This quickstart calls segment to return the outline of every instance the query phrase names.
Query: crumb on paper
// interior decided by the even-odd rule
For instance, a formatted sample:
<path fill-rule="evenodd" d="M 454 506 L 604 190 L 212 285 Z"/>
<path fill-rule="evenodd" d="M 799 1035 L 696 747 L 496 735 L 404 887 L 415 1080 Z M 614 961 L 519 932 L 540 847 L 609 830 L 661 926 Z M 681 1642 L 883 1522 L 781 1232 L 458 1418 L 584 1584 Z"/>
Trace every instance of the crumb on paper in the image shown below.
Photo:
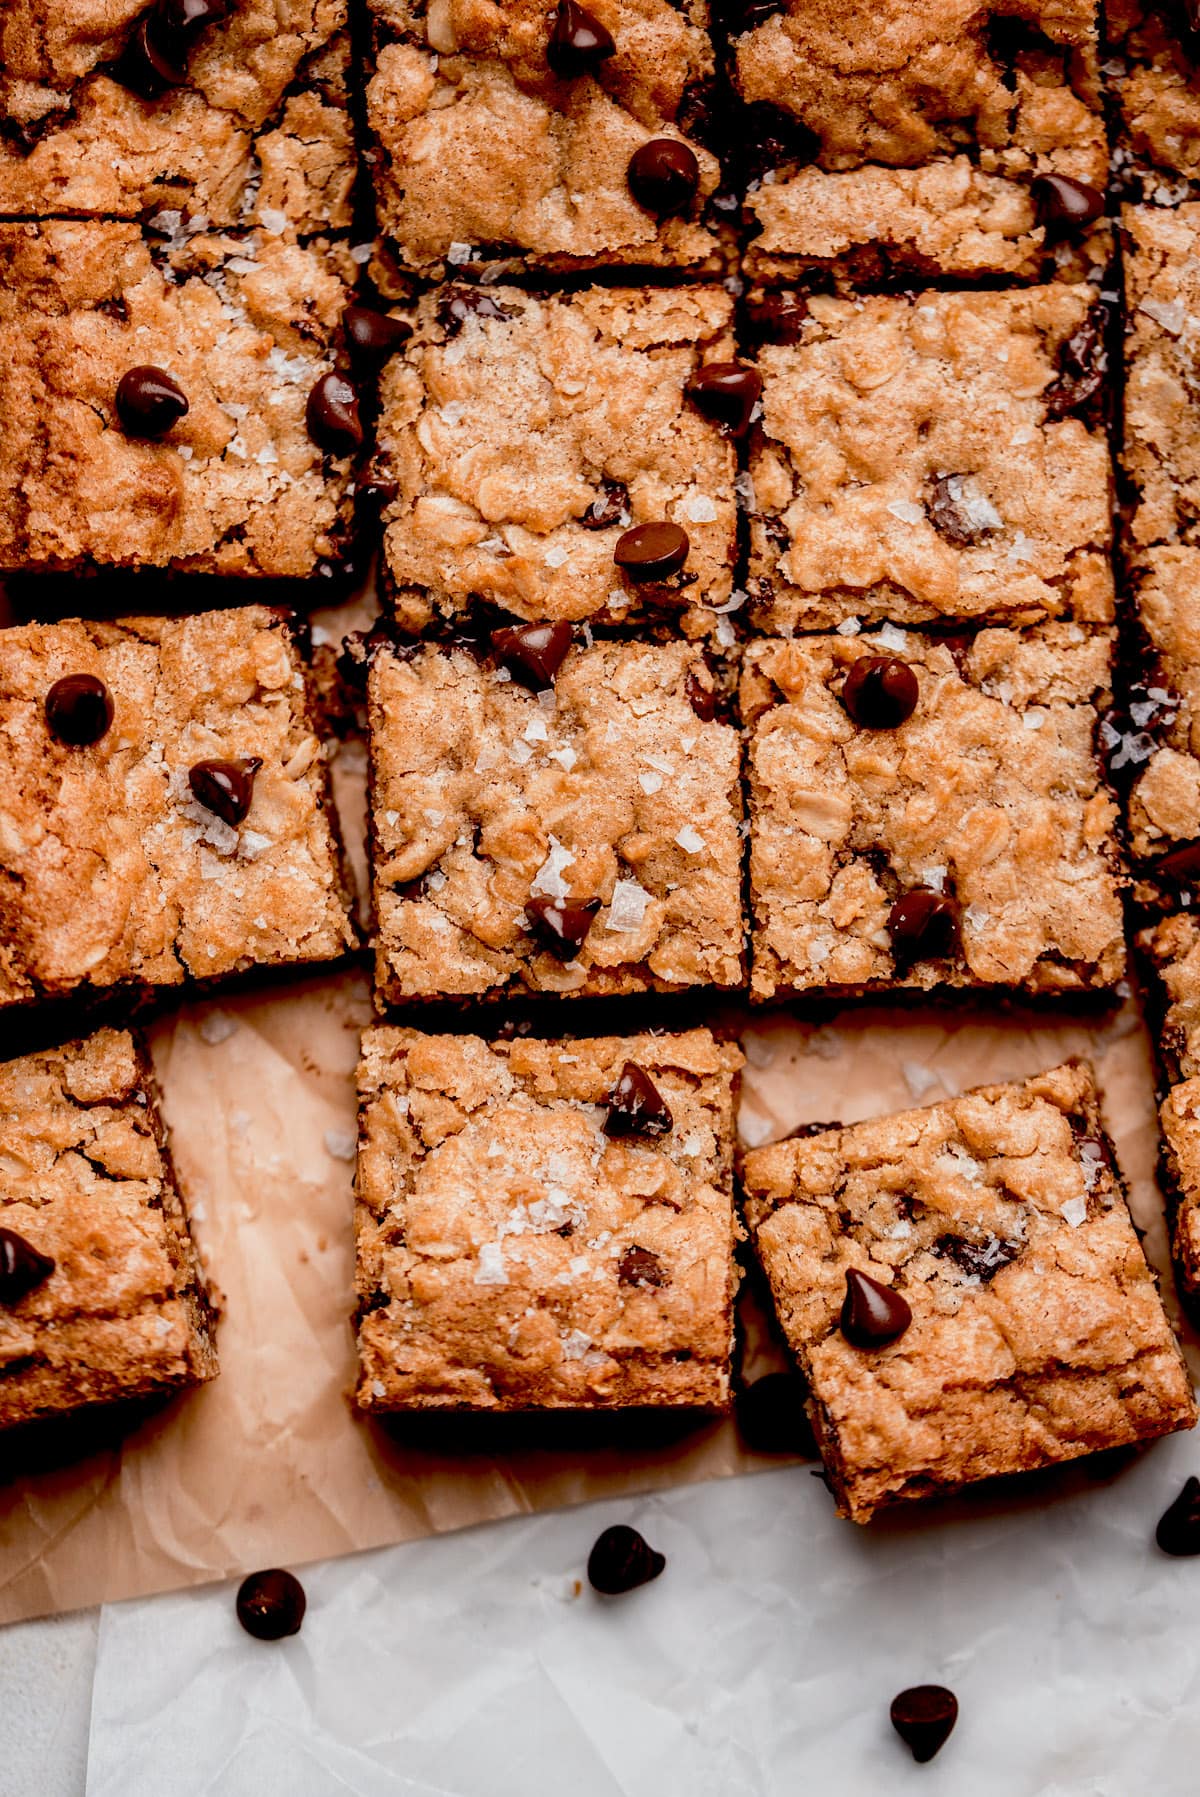
<path fill-rule="evenodd" d="M 743 1105 L 738 1115 L 738 1130 L 742 1140 L 751 1148 L 760 1146 L 767 1142 L 775 1132 L 776 1125 L 769 1119 Z"/>
<path fill-rule="evenodd" d="M 324 1132 L 324 1142 L 327 1153 L 334 1159 L 345 1162 L 354 1162 L 357 1150 L 357 1136 L 354 1130 L 341 1127 L 331 1127 Z"/>
<path fill-rule="evenodd" d="M 200 1037 L 208 1046 L 217 1046 L 227 1040 L 237 1032 L 240 1027 L 237 1020 L 221 1009 L 214 1009 L 205 1014 L 198 1025 Z"/>

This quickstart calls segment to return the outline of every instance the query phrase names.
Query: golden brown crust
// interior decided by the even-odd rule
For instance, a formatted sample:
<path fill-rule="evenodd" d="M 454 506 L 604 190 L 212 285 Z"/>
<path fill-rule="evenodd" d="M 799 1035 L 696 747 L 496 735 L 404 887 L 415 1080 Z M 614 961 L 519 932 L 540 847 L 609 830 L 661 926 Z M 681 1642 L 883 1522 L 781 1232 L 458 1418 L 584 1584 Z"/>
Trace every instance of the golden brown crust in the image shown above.
<path fill-rule="evenodd" d="M 1200 313 L 1200 266 L 1194 253 L 1200 225 L 1200 203 L 1187 203 L 1170 212 L 1146 206 L 1126 206 L 1121 217 L 1129 251 L 1125 261 L 1130 329 L 1127 337 L 1124 466 L 1137 496 L 1130 532 L 1137 547 L 1197 539 L 1196 519 L 1200 509 L 1200 444 L 1195 427 L 1194 352 L 1196 320 Z"/>
<path fill-rule="evenodd" d="M 1117 114 L 1120 163 L 1144 170 L 1148 196 L 1161 192 L 1166 200 L 1180 199 L 1179 183 L 1170 177 L 1200 178 L 1200 96 L 1196 82 L 1196 59 L 1183 40 L 1184 12 L 1142 0 L 1105 0 L 1106 33 L 1126 66 L 1114 68 L 1109 85 Z M 1165 171 L 1165 183 L 1156 171 Z"/>
<path fill-rule="evenodd" d="M 1154 971 L 1157 981 L 1157 1050 L 1167 1089 L 1159 1110 L 1162 1163 L 1171 1209 L 1172 1239 L 1175 1262 L 1184 1290 L 1194 1300 L 1200 1292 L 1200 920 L 1189 913 L 1166 918 L 1138 938 L 1138 946 Z"/>

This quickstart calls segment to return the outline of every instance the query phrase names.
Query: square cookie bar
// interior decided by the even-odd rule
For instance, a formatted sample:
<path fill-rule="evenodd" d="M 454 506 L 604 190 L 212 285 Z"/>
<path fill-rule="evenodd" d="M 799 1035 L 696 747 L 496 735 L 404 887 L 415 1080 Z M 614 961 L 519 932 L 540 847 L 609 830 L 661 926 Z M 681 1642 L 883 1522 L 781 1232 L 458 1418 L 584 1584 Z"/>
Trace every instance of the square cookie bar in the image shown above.
<path fill-rule="evenodd" d="M 1200 178 L 1200 91 L 1197 87 L 1200 51 L 1188 24 L 1187 6 L 1154 4 L 1152 0 L 1104 0 L 1105 29 L 1113 59 L 1109 84 L 1117 125 L 1116 171 L 1128 191 L 1168 204 L 1183 198 Z"/>
<path fill-rule="evenodd" d="M 885 988 L 1012 987 L 1046 994 L 1112 987 L 1125 968 L 1115 803 L 1102 781 L 1094 746 L 1099 706 L 1108 701 L 1112 634 L 1058 623 L 1027 633 L 988 628 L 965 640 L 928 638 L 889 627 L 859 636 L 815 636 L 749 645 L 741 678 L 750 816 L 750 900 L 753 918 L 752 996 L 759 1000 L 818 989 L 847 994 Z"/>
<path fill-rule="evenodd" d="M 594 0 L 581 27 L 578 7 L 537 0 L 370 0 L 376 39 L 375 70 L 367 89 L 368 120 L 377 145 L 374 181 L 380 227 L 400 268 L 436 279 L 469 265 L 475 275 L 513 264 L 560 270 L 634 265 L 719 270 L 726 259 L 720 229 L 709 222 L 707 203 L 720 184 L 720 164 L 706 143 L 712 127 L 711 94 L 715 66 L 707 0 Z"/>
<path fill-rule="evenodd" d="M 1200 919 L 1182 913 L 1168 918 L 1138 937 L 1138 947 L 1155 975 L 1151 1006 L 1155 1024 L 1154 1031 L 1164 1089 L 1159 1111 L 1160 1135 L 1160 1165 L 1170 1213 L 1173 1256 L 1180 1287 L 1195 1316 L 1200 1300 Z"/>
<path fill-rule="evenodd" d="M 751 182 L 747 208 L 758 233 L 748 247 L 747 270 L 754 278 L 791 281 L 817 274 L 860 284 L 905 276 L 1034 280 L 1061 271 L 1075 275 L 1104 261 L 1111 244 L 1102 220 L 1108 156 L 1101 102 L 1095 0 L 1031 0 L 1018 10 L 980 0 L 882 0 L 787 0 L 776 7 L 733 5 L 734 28 L 753 15 L 733 44 L 733 80 L 746 108 L 740 132 Z"/>
<path fill-rule="evenodd" d="M 1133 564 L 1132 582 L 1144 661 L 1123 715 L 1115 717 L 1106 730 L 1111 766 L 1130 782 L 1127 809 L 1129 843 L 1149 890 L 1138 897 L 1149 897 L 1155 884 L 1178 895 L 1200 892 L 1200 543 L 1162 546 L 1146 550 Z"/>
<path fill-rule="evenodd" d="M 332 372 L 353 266 L 347 253 L 314 244 L 303 247 L 266 234 L 146 236 L 133 224 L 59 222 L 0 226 L 0 571 L 78 571 L 134 567 L 241 576 L 301 577 L 331 571 L 344 553 L 352 522 L 352 452 L 362 437 L 356 415 L 347 417 L 348 385 Z"/>
<path fill-rule="evenodd" d="M 460 648 L 379 649 L 368 682 L 377 989 L 384 1002 L 553 992 L 591 995 L 743 984 L 739 748 L 736 730 L 713 717 L 713 681 L 700 650 L 688 646 L 609 642 L 568 648 L 569 626 L 558 625 L 551 659 L 522 657 L 529 633 L 501 633 L 498 659 Z M 532 626 L 535 642 L 552 629 Z"/>
<path fill-rule="evenodd" d="M 0 630 L 0 1007 L 121 986 L 138 992 L 224 976 L 250 967 L 313 963 L 337 958 L 353 941 L 326 772 L 290 616 L 250 606 L 182 618 L 36 624 Z"/>
<path fill-rule="evenodd" d="M 397 616 L 407 629 L 418 630 L 435 615 L 455 616 L 481 600 L 522 618 L 626 623 L 657 615 L 692 637 L 713 632 L 719 623 L 713 609 L 729 602 L 737 534 L 734 447 L 710 412 L 714 404 L 747 427 L 759 384 L 753 370 L 733 364 L 732 301 L 720 287 L 644 290 L 601 289 L 541 298 L 509 288 L 449 286 L 421 301 L 414 341 L 383 373 L 377 480 L 396 495 L 385 511 L 385 567 Z M 705 364 L 717 370 L 694 385 Z"/>
<path fill-rule="evenodd" d="M 1056 616 L 1103 622 L 1112 616 L 1110 465 L 1102 421 L 1105 371 L 1104 316 L 1089 287 L 1058 286 L 1012 292 L 934 293 L 853 301 L 813 296 L 791 342 L 765 345 L 757 355 L 764 415 L 752 449 L 751 617 L 758 628 L 776 633 L 835 626 L 851 618 L 894 622 L 1031 622 Z"/>
<path fill-rule="evenodd" d="M 734 1081 L 742 1056 L 706 1031 L 546 1042 L 522 1037 L 491 1043 L 474 1036 L 430 1036 L 405 1028 L 366 1031 L 360 1073 L 360 1139 L 357 1183 L 358 1405 L 367 1410 L 539 1411 L 658 1407 L 727 1408 L 730 1392 L 735 1228 L 732 1193 Z"/>
<path fill-rule="evenodd" d="M 0 1428 L 65 1414 L 95 1403 L 165 1394 L 200 1384 L 218 1373 L 211 1309 L 167 1150 L 149 1062 L 139 1042 L 125 1031 L 106 1030 L 64 1047 L 0 1064 Z"/>
<path fill-rule="evenodd" d="M 214 226 L 249 226 L 300 233 L 349 228 L 355 159 L 346 91 L 350 60 L 346 0 L 154 0 L 110 0 L 82 7 L 59 0 L 8 0 L 0 15 L 0 214 L 28 218 L 62 215 L 137 219 L 168 209 L 201 217 Z"/>
<path fill-rule="evenodd" d="M 1200 259 L 1196 258 L 1200 229 L 1200 203 L 1187 203 L 1172 212 L 1143 206 L 1124 208 L 1121 218 L 1126 244 L 1128 326 L 1123 466 L 1135 500 L 1129 533 L 1137 546 L 1183 541 L 1200 545 L 1200 412 L 1195 393 L 1195 342 L 1200 323 Z"/>
<path fill-rule="evenodd" d="M 985 1087 L 932 1107 L 786 1141 L 749 1153 L 743 1168 L 746 1214 L 788 1344 L 810 1386 L 809 1410 L 840 1513 L 863 1523 L 883 1504 L 937 1496 L 992 1476 L 1013 1474 L 1192 1427 L 1197 1417 L 1190 1380 L 1131 1220 L 1087 1065 L 1070 1063 L 1022 1083 Z"/>

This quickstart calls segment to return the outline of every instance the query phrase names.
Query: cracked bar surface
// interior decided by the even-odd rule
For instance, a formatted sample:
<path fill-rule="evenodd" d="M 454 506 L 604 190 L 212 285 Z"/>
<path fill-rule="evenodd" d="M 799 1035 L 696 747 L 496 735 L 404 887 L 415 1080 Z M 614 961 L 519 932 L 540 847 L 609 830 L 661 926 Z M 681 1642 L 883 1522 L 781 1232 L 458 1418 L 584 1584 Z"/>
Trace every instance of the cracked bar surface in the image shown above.
<path fill-rule="evenodd" d="M 0 1302 L 0 1428 L 64 1414 L 90 1404 L 170 1393 L 210 1380 L 218 1373 L 213 1315 L 189 1232 L 187 1213 L 173 1177 L 148 1060 L 139 1042 L 127 1032 L 107 1029 L 65 1047 L 0 1063 L 0 1223 L 56 1263 L 51 1275 L 14 1303 Z"/>
<path fill-rule="evenodd" d="M 0 1006 L 115 987 L 143 990 L 217 978 L 251 967 L 322 962 L 339 956 L 353 942 L 322 752 L 289 615 L 253 606 L 186 617 L 36 624 L 0 630 Z M 96 675 L 112 695 L 114 722 L 97 743 L 70 748 L 50 734 L 45 699 L 52 684 L 70 674 Z M 188 770 L 200 761 L 230 761 L 259 757 L 248 816 L 235 828 L 208 810 L 189 791 Z"/>
<path fill-rule="evenodd" d="M 360 1132 L 357 1185 L 358 1403 L 364 1410 L 443 1409 L 494 1411 L 669 1406 L 724 1409 L 729 1402 L 735 1229 L 732 1195 L 734 1083 L 743 1057 L 706 1031 L 547 1042 L 524 1038 L 489 1043 L 475 1036 L 429 1036 L 410 1029 L 377 1028 L 365 1032 L 359 1078 Z M 629 1060 L 647 1074 L 672 1114 L 667 1134 L 613 1137 L 604 1133 L 608 1097 Z"/>
<path fill-rule="evenodd" d="M 1033 633 L 988 628 L 961 642 L 931 639 L 890 627 L 856 636 L 817 636 L 749 645 L 744 658 L 741 702 L 747 737 L 753 963 L 750 993 L 760 1000 L 798 991 L 1004 986 L 1051 994 L 1113 986 L 1125 967 L 1115 802 L 1102 783 L 1094 745 L 1098 711 L 1109 699 L 1112 633 L 1051 624 Z M 920 697 L 910 718 L 893 729 L 863 728 L 841 702 L 847 675 L 860 656 L 902 660 L 916 677 Z M 889 929 L 890 908 L 905 894 L 923 886 L 949 898 L 957 918 L 957 946 L 937 959 L 899 960 Z"/>
<path fill-rule="evenodd" d="M 1168 917 L 1139 937 L 1138 946 L 1156 974 L 1156 1044 L 1166 1090 L 1159 1107 L 1161 1164 L 1170 1207 L 1173 1258 L 1183 1291 L 1194 1307 L 1200 1296 L 1200 923 L 1193 914 Z"/>
<path fill-rule="evenodd" d="M 1197 1416 L 1190 1380 L 1132 1223 L 1103 1125 L 1092 1071 L 1076 1061 L 1019 1084 L 985 1087 L 944 1103 L 755 1150 L 744 1158 L 745 1211 L 784 1332 L 810 1388 L 810 1412 L 841 1514 L 865 1523 L 881 1504 L 936 1496 L 996 1475 L 1018 1473 L 1193 1426 Z M 908 1328 L 887 1346 L 856 1347 L 840 1332 L 839 1317 L 851 1268 L 899 1291 L 913 1314 Z"/>

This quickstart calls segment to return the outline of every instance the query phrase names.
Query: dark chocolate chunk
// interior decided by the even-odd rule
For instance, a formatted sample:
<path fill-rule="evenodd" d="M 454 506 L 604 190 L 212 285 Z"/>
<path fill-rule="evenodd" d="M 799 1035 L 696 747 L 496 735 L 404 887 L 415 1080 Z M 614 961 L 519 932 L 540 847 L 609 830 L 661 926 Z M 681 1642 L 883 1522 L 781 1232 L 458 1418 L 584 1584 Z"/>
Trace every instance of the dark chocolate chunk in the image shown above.
<path fill-rule="evenodd" d="M 322 451 L 341 456 L 352 454 L 363 443 L 363 430 L 358 407 L 358 397 L 354 387 L 341 375 L 332 371 L 320 377 L 310 391 L 306 406 L 306 428 L 311 439 Z"/>
<path fill-rule="evenodd" d="M 255 775 L 262 764 L 258 756 L 233 761 L 209 760 L 192 765 L 187 779 L 192 793 L 199 803 L 232 828 L 244 821 L 251 805 Z"/>
<path fill-rule="evenodd" d="M 306 1597 L 302 1585 L 292 1573 L 282 1569 L 267 1569 L 252 1574 L 245 1578 L 238 1590 L 236 1604 L 238 1620 L 247 1633 L 260 1640 L 273 1641 L 298 1633 L 306 1610 Z"/>
<path fill-rule="evenodd" d="M 618 1263 L 618 1279 L 620 1284 L 661 1288 L 668 1282 L 666 1273 L 658 1256 L 652 1251 L 633 1244 L 623 1252 Z"/>
<path fill-rule="evenodd" d="M 687 144 L 671 137 L 649 140 L 635 152 L 628 165 L 627 181 L 634 200 L 646 211 L 661 220 L 680 215 L 688 209 L 699 185 L 700 171 L 696 156 Z"/>
<path fill-rule="evenodd" d="M 55 1261 L 42 1253 L 20 1234 L 5 1227 L 0 1227 L 0 1303 L 9 1306 L 15 1305 L 29 1292 L 44 1282 L 55 1269 Z"/>
<path fill-rule="evenodd" d="M 945 540 L 957 547 L 966 547 L 978 543 L 996 527 L 976 522 L 970 515 L 963 492 L 963 476 L 939 474 L 931 478 L 929 495 L 925 502 L 925 509 L 932 525 Z"/>
<path fill-rule="evenodd" d="M 650 1076 L 636 1063 L 626 1060 L 615 1087 L 608 1098 L 608 1113 L 603 1127 L 606 1135 L 616 1137 L 638 1134 L 655 1137 L 668 1133 L 673 1127 L 673 1114 Z"/>
<path fill-rule="evenodd" d="M 841 701 L 851 718 L 863 728 L 875 730 L 894 729 L 909 719 L 915 710 L 919 699 L 919 688 L 916 675 L 910 665 L 896 657 L 864 655 L 854 661 L 842 687 Z"/>
<path fill-rule="evenodd" d="M 1102 422 L 1107 395 L 1106 386 L 1108 359 L 1103 318 L 1097 309 L 1093 309 L 1076 330 L 1061 345 L 1058 354 L 1059 371 L 1056 380 L 1044 391 L 1043 400 L 1048 420 L 1057 420 L 1073 414 L 1094 425 Z"/>
<path fill-rule="evenodd" d="M 665 1557 L 651 1548 L 637 1531 L 627 1525 L 615 1525 L 604 1530 L 594 1544 L 588 1558 L 587 1575 L 593 1589 L 604 1595 L 618 1595 L 629 1591 L 658 1577 L 665 1568 Z"/>
<path fill-rule="evenodd" d="M 614 549 L 614 562 L 634 581 L 662 581 L 681 571 L 685 564 L 690 550 L 690 542 L 686 531 L 680 526 L 667 521 L 655 521 L 635 526 L 622 534 Z"/>
<path fill-rule="evenodd" d="M 490 641 L 492 649 L 514 677 L 533 691 L 541 691 L 552 687 L 554 677 L 570 649 L 573 639 L 572 626 L 566 622 L 554 622 L 502 627 L 491 632 Z"/>
<path fill-rule="evenodd" d="M 747 1446 L 757 1453 L 793 1455 L 804 1458 L 816 1458 L 817 1450 L 805 1404 L 807 1393 L 804 1381 L 795 1372 L 775 1372 L 763 1375 L 741 1390 L 736 1396 L 735 1413 L 739 1431 Z"/>
<path fill-rule="evenodd" d="M 936 1240 L 931 1251 L 937 1257 L 951 1261 L 967 1274 L 978 1277 L 986 1284 L 1004 1267 L 1020 1256 L 1023 1244 L 992 1236 L 981 1242 L 974 1242 L 966 1238 L 947 1233 Z"/>
<path fill-rule="evenodd" d="M 685 679 L 685 694 L 693 711 L 702 722 L 711 722 L 715 716 L 717 709 L 717 694 L 715 688 L 703 683 L 694 669 L 689 669 Z"/>
<path fill-rule="evenodd" d="M 1193 1476 L 1187 1478 L 1179 1494 L 1160 1518 L 1155 1531 L 1155 1540 L 1160 1550 L 1173 1557 L 1189 1557 L 1200 1554 L 1200 1480 Z"/>
<path fill-rule="evenodd" d="M 169 90 L 182 85 L 186 78 L 186 42 L 169 29 L 157 8 L 139 20 L 114 71 L 119 82 L 143 99 L 154 100 Z"/>
<path fill-rule="evenodd" d="M 467 321 L 473 317 L 483 320 L 506 320 L 519 315 L 519 309 L 505 307 L 483 288 L 458 286 L 445 288 L 437 301 L 437 319 L 448 339 L 452 339 L 459 333 Z"/>
<path fill-rule="evenodd" d="M 582 902 L 532 896 L 526 901 L 525 910 L 532 928 L 541 939 L 544 947 L 560 959 L 571 961 L 585 940 L 600 906 L 598 898 Z"/>
<path fill-rule="evenodd" d="M 868 1348 L 882 1346 L 903 1334 L 913 1319 L 911 1309 L 901 1293 L 855 1268 L 846 1273 L 846 1294 L 840 1317 L 842 1335 L 855 1347 Z"/>
<path fill-rule="evenodd" d="M 190 409 L 187 397 L 176 381 L 162 369 L 151 365 L 140 365 L 127 370 L 118 383 L 115 396 L 117 414 L 125 434 L 133 437 L 156 438 L 166 433 Z"/>
<path fill-rule="evenodd" d="M 1044 227 L 1046 242 L 1050 244 L 1079 236 L 1104 213 L 1104 193 L 1089 185 L 1059 173 L 1037 176 L 1030 187 L 1038 224 Z"/>
<path fill-rule="evenodd" d="M 923 960 L 946 958 L 954 953 L 958 944 L 957 908 L 951 898 L 930 888 L 915 887 L 892 904 L 887 921 L 893 955 L 898 964 L 904 965 Z"/>
<path fill-rule="evenodd" d="M 554 15 L 547 47 L 547 61 L 554 74 L 564 79 L 573 79 L 595 72 L 603 62 L 615 54 L 616 46 L 611 34 L 595 16 L 575 0 L 560 0 Z"/>
<path fill-rule="evenodd" d="M 1171 850 L 1151 864 L 1151 872 L 1158 878 L 1176 888 L 1192 887 L 1200 883 L 1200 842 L 1192 842 Z"/>
<path fill-rule="evenodd" d="M 746 301 L 746 313 L 748 333 L 752 341 L 762 344 L 790 344 L 796 342 L 809 315 L 808 297 L 801 294 L 785 292 L 756 295 Z"/>
<path fill-rule="evenodd" d="M 102 738 L 112 723 L 114 712 L 112 698 L 105 684 L 96 676 L 85 673 L 64 676 L 53 684 L 46 697 L 45 714 L 49 729 L 58 740 L 72 747 L 89 746 Z"/>
<path fill-rule="evenodd" d="M 582 515 L 581 522 L 587 530 L 602 530 L 618 525 L 628 525 L 630 517 L 628 489 L 622 484 L 605 478 L 597 497 Z"/>
<path fill-rule="evenodd" d="M 726 428 L 730 435 L 737 438 L 744 436 L 750 426 L 753 413 L 762 393 L 762 379 L 757 370 L 745 364 L 734 361 L 708 364 L 701 367 L 688 383 L 687 394 L 704 414 Z"/>
<path fill-rule="evenodd" d="M 343 312 L 342 323 L 347 347 L 352 358 L 364 367 L 377 367 L 413 336 L 411 326 L 404 321 L 365 306 L 350 303 Z"/>
<path fill-rule="evenodd" d="M 944 1744 L 955 1726 L 958 1714 L 958 1704 L 955 1695 L 948 1688 L 936 1685 L 922 1685 L 901 1691 L 892 1701 L 890 1711 L 893 1727 L 912 1752 L 914 1760 L 922 1764 L 932 1759 Z"/>

